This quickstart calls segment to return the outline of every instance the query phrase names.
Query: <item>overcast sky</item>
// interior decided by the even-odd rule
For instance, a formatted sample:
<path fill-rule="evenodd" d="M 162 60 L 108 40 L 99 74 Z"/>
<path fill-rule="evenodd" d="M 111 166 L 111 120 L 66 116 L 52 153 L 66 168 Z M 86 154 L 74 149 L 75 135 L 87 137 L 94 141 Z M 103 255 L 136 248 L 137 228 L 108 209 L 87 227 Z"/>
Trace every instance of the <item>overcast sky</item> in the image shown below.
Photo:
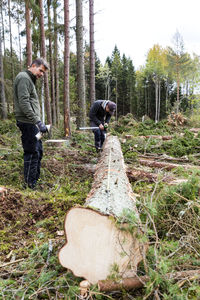
<path fill-rule="evenodd" d="M 168 46 L 172 46 L 172 38 L 178 29 L 183 39 L 186 51 L 192 54 L 194 52 L 200 56 L 200 0 L 94 0 L 95 20 L 95 49 L 100 60 L 104 65 L 106 57 L 111 55 L 116 44 L 122 56 L 123 52 L 126 56 L 131 58 L 136 69 L 141 65 L 145 64 L 146 55 L 148 51 L 154 44 L 158 44 L 163 47 Z"/>

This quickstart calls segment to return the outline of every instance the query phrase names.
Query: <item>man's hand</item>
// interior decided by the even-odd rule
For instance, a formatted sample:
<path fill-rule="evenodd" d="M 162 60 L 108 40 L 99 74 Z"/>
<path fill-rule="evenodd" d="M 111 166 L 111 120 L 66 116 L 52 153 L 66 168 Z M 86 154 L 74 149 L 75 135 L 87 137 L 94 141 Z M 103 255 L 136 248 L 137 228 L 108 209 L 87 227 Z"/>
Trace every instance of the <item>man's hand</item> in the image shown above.
<path fill-rule="evenodd" d="M 40 121 L 37 123 L 37 126 L 40 132 L 42 133 L 46 133 L 48 131 L 46 125 L 44 124 Z"/>
<path fill-rule="evenodd" d="M 101 124 L 100 123 L 99 128 L 100 130 L 104 130 L 104 126 Z"/>

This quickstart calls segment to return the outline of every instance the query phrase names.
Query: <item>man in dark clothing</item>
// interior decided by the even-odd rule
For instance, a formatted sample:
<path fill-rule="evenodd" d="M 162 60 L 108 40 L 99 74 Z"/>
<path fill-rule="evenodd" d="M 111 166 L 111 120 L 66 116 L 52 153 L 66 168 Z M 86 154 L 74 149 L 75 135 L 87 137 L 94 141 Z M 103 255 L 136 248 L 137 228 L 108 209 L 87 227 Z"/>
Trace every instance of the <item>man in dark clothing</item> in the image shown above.
<path fill-rule="evenodd" d="M 97 152 L 101 151 L 103 144 L 105 140 L 105 132 L 111 117 L 114 113 L 116 109 L 116 105 L 114 102 L 107 100 L 97 100 L 92 104 L 89 115 L 90 121 L 90 126 L 93 127 L 100 127 L 97 129 L 93 130 L 94 134 L 95 141 L 95 145 Z"/>
<path fill-rule="evenodd" d="M 40 58 L 34 60 L 28 70 L 21 72 L 16 76 L 14 84 L 14 104 L 16 121 L 19 128 L 22 134 L 21 139 L 24 152 L 24 173 L 25 187 L 35 188 L 37 182 L 40 176 L 40 171 L 41 161 L 43 154 L 42 140 L 37 140 L 36 135 L 39 131 L 43 133 L 47 132 L 47 126 L 41 122 L 40 109 L 40 105 L 38 97 L 35 86 L 37 79 L 43 76 L 46 71 L 48 70 L 48 66 L 45 60 Z"/>

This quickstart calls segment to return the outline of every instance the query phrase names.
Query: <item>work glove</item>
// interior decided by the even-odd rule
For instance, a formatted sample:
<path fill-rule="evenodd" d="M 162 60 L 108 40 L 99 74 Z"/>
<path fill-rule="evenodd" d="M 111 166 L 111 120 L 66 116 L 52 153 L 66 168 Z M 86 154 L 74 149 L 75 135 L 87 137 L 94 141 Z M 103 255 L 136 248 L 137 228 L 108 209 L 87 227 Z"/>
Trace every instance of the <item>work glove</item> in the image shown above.
<path fill-rule="evenodd" d="M 108 127 L 108 124 L 106 122 L 104 125 L 104 129 L 105 131 Z"/>
<path fill-rule="evenodd" d="M 40 132 L 42 133 L 46 133 L 48 131 L 46 125 L 40 121 L 37 123 L 37 126 Z"/>

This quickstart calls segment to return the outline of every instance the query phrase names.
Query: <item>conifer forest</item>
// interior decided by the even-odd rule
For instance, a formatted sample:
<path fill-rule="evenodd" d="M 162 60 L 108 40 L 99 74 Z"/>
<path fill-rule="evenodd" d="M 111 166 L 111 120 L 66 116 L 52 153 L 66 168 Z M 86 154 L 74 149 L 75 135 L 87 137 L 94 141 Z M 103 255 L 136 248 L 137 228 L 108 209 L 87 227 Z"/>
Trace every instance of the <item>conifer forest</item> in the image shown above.
<path fill-rule="evenodd" d="M 200 57 L 197 53 L 190 54 L 186 52 L 182 35 L 175 28 L 172 40 L 174 45 L 165 47 L 155 44 L 149 49 L 143 49 L 147 53 L 145 64 L 136 69 L 134 60 L 119 50 L 117 43 L 104 62 L 99 59 L 96 49 L 95 20 L 96 13 L 94 0 L 0 0 L 0 300 L 54 299 L 76 300 L 81 299 L 140 300 L 175 300 L 200 299 L 200 88 Z M 42 135 L 43 151 L 40 178 L 35 189 L 24 187 L 24 157 L 20 130 L 16 124 L 13 86 L 18 73 L 28 69 L 36 58 L 43 58 L 48 64 L 48 71 L 35 83 L 41 111 L 41 122 L 50 125 L 51 131 Z M 89 115 L 91 106 L 99 99 L 116 102 L 116 109 L 106 131 L 106 138 L 101 152 L 97 152 L 94 145 L 94 135 L 92 130 L 79 130 L 90 126 Z"/>

